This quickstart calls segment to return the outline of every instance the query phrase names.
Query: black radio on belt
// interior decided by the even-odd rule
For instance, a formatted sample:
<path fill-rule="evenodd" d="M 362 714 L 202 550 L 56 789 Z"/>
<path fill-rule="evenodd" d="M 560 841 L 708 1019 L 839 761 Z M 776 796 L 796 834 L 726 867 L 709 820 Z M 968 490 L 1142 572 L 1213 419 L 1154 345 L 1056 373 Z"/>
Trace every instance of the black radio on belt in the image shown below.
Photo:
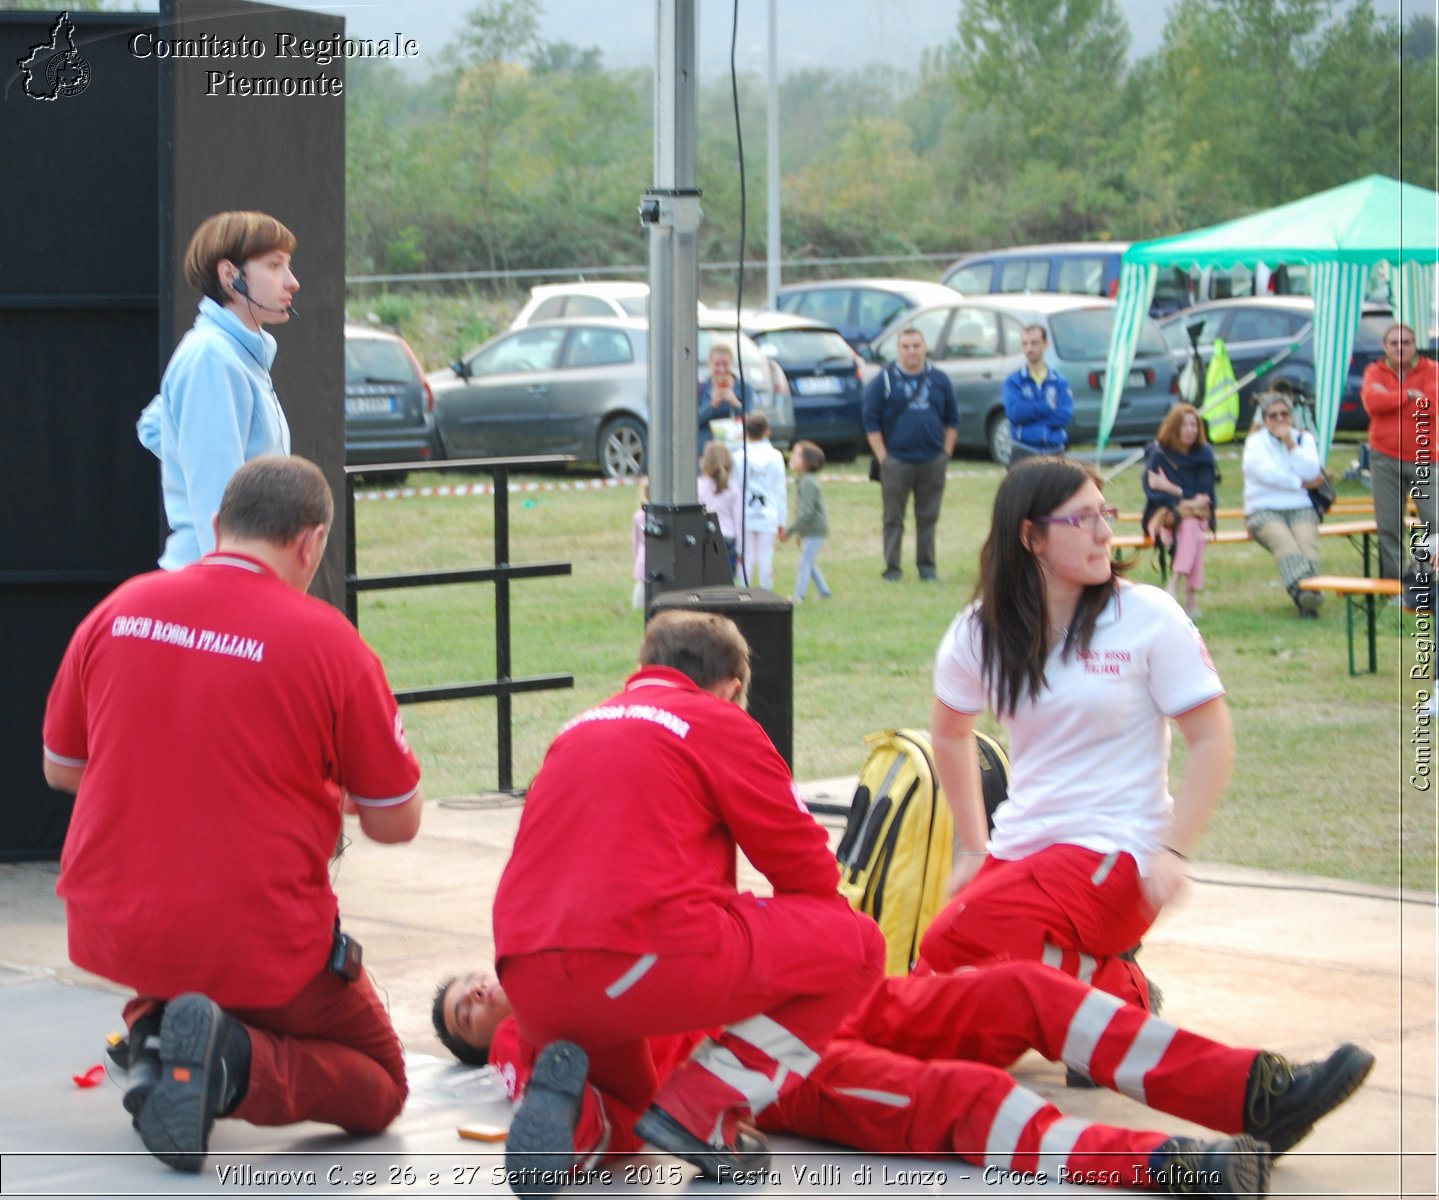
<path fill-rule="evenodd" d="M 334 932 L 328 966 L 329 970 L 346 981 L 352 982 L 359 978 L 362 970 L 363 949 L 361 944 L 351 936 L 342 932 L 337 924 Z"/>

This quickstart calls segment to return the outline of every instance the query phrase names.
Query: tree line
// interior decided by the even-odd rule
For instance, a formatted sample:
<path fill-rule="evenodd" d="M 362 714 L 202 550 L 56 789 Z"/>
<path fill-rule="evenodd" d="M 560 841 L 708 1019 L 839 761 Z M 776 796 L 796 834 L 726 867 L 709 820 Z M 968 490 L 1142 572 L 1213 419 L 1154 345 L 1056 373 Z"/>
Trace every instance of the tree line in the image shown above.
<path fill-rule="evenodd" d="M 780 84 L 783 257 L 905 255 L 1045 241 L 1152 238 L 1273 206 L 1374 172 L 1433 189 L 1438 185 L 1436 21 L 1422 14 L 1402 25 L 1366 0 L 1189 0 L 1171 6 L 1157 51 L 1131 61 L 1129 28 L 1112 0 L 957 0 L 951 38 L 925 50 L 912 73 L 885 67 L 791 72 Z M 598 51 L 538 37 L 541 0 L 481 0 L 427 78 L 412 79 L 385 62 L 354 60 L 348 65 L 347 266 L 351 274 L 601 267 L 644 262 L 645 245 L 635 208 L 652 178 L 652 73 L 606 68 Z M 730 79 L 703 84 L 698 104 L 702 260 L 734 260 L 739 246 L 740 181 Z M 765 82 L 758 74 L 736 80 L 745 158 L 747 258 L 765 256 Z"/>

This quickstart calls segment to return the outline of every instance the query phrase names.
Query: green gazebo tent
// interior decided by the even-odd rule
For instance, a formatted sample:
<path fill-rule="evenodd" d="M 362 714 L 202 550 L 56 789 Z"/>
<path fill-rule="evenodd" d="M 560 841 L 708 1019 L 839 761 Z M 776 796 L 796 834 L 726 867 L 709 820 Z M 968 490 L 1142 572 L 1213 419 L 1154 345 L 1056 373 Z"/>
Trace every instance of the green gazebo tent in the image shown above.
<path fill-rule="evenodd" d="M 1415 329 L 1422 344 L 1433 318 L 1435 271 L 1439 256 L 1439 194 L 1380 175 L 1372 175 L 1276 208 L 1192 232 L 1132 245 L 1123 255 L 1116 319 L 1109 352 L 1099 434 L 1102 449 L 1110 433 L 1145 315 L 1149 310 L 1158 266 L 1227 267 L 1241 262 L 1304 263 L 1313 265 L 1316 414 L 1322 453 L 1326 456 L 1331 445 L 1369 270 L 1377 263 L 1388 262 L 1395 272 L 1399 320 Z"/>

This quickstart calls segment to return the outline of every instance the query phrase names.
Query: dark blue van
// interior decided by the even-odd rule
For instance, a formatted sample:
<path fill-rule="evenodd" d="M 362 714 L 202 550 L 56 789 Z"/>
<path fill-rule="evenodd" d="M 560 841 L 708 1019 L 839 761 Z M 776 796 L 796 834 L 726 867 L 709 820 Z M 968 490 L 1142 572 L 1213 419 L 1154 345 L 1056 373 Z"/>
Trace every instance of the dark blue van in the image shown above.
<path fill-rule="evenodd" d="M 1117 295 L 1122 254 L 1131 244 L 1127 242 L 1080 242 L 1015 247 L 972 254 L 958 260 L 943 274 L 942 283 L 966 295 L 1053 293 L 1087 295 L 1113 299 Z M 1157 317 L 1171 313 L 1192 304 L 1186 272 L 1181 268 L 1161 268 L 1150 312 Z"/>

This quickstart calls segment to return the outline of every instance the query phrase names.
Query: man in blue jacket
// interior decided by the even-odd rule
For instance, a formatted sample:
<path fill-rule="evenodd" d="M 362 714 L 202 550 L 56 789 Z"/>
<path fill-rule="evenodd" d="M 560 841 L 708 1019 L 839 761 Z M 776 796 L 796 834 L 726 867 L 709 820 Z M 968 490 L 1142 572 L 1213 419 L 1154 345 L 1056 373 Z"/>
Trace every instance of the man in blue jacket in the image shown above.
<path fill-rule="evenodd" d="M 1023 329 L 1021 345 L 1026 364 L 1006 378 L 1003 387 L 1003 402 L 1010 425 L 1016 460 L 1029 453 L 1050 454 L 1062 453 L 1067 443 L 1068 427 L 1073 415 L 1073 395 L 1068 381 L 1046 363 L 1045 354 L 1048 348 L 1047 334 L 1042 325 L 1034 324 Z"/>
<path fill-rule="evenodd" d="M 882 485 L 885 580 L 897 583 L 902 577 L 900 558 L 908 496 L 913 493 L 916 530 L 916 564 L 921 581 L 936 582 L 935 537 L 948 464 L 958 435 L 958 408 L 951 382 L 943 372 L 927 365 L 927 346 L 923 334 L 913 327 L 904 329 L 897 337 L 897 359 L 872 380 L 865 391 L 863 421 Z"/>

